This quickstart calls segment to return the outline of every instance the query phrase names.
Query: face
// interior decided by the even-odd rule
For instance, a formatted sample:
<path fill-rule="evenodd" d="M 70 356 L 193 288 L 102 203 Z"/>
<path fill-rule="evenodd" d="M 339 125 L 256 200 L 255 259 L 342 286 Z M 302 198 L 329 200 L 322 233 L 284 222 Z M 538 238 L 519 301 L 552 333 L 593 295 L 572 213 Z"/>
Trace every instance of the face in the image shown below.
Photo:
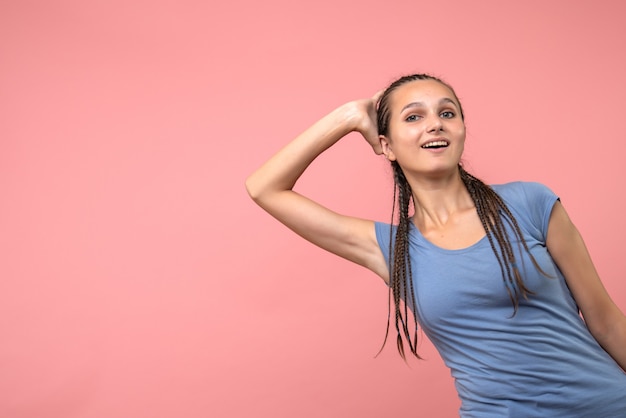
<path fill-rule="evenodd" d="M 455 96 L 449 88 L 435 80 L 417 80 L 398 87 L 390 96 L 390 117 L 388 133 L 380 138 L 384 153 L 389 160 L 398 162 L 407 176 L 414 175 L 441 175 L 456 169 L 463 152 L 465 137 L 465 126 L 461 117 L 460 106 Z"/>

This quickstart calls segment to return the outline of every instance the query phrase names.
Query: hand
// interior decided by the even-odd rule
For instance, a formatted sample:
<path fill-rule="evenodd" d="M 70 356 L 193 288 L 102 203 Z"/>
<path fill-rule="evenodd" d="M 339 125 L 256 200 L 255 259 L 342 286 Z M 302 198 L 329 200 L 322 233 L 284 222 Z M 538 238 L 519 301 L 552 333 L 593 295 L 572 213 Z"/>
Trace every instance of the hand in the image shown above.
<path fill-rule="evenodd" d="M 357 123 L 355 131 L 359 132 L 372 147 L 375 153 L 378 155 L 382 154 L 382 149 L 379 138 L 377 122 L 377 115 L 376 106 L 380 97 L 383 93 L 383 89 L 370 98 L 358 100 L 351 103 L 356 107 L 357 119 Z"/>

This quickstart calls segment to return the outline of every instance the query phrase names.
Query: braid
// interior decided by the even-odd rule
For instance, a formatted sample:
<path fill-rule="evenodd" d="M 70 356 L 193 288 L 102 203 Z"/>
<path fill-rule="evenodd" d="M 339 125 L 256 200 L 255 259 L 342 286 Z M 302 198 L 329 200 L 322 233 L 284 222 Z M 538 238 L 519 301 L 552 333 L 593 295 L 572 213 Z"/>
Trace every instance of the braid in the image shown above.
<path fill-rule="evenodd" d="M 397 334 L 397 348 L 402 358 L 406 360 L 404 348 L 404 339 L 406 339 L 412 354 L 418 358 L 422 358 L 417 354 L 417 324 L 415 295 L 411 271 L 411 261 L 409 255 L 409 230 L 410 224 L 409 209 L 413 201 L 412 190 L 402 170 L 397 162 L 393 160 L 392 164 L 395 185 L 394 190 L 392 216 L 391 223 L 394 224 L 397 207 L 398 221 L 394 238 L 394 230 L 390 230 L 389 263 L 390 280 L 389 287 L 390 296 L 389 301 L 393 298 L 395 309 L 395 326 Z M 389 305 L 387 327 L 383 345 L 384 346 L 388 338 L 391 315 L 391 308 Z M 412 309 L 413 316 L 412 320 L 409 319 L 409 304 Z M 408 329 L 412 321 L 413 329 Z"/>
<path fill-rule="evenodd" d="M 500 267 L 507 291 L 514 307 L 514 315 L 517 311 L 520 297 L 526 299 L 534 293 L 529 290 L 523 282 L 510 239 L 506 233 L 504 220 L 510 225 L 519 246 L 528 253 L 533 264 L 542 274 L 547 275 L 540 267 L 530 252 L 524 239 L 520 228 L 515 218 L 499 195 L 494 190 L 459 166 L 460 175 L 473 201 L 491 247 Z"/>

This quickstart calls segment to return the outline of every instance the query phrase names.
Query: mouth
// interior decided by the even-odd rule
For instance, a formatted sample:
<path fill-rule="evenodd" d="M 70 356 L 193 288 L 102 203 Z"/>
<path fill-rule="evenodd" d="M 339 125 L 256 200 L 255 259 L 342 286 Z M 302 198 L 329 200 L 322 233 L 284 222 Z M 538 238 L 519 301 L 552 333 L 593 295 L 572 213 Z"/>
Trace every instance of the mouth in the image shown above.
<path fill-rule="evenodd" d="M 436 149 L 445 148 L 449 146 L 449 141 L 442 139 L 436 139 L 438 140 L 433 140 L 426 143 L 421 146 L 421 148 L 426 149 Z"/>

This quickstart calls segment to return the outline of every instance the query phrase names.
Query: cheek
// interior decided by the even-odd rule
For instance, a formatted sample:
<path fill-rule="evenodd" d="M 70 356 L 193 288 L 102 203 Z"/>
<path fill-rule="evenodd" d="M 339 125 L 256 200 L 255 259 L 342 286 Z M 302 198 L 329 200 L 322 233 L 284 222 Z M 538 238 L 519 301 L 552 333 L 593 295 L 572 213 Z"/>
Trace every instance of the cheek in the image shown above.
<path fill-rule="evenodd" d="M 466 132 L 465 125 L 460 125 L 462 126 L 458 126 L 455 131 L 455 134 L 460 140 L 465 141 L 466 137 Z"/>

